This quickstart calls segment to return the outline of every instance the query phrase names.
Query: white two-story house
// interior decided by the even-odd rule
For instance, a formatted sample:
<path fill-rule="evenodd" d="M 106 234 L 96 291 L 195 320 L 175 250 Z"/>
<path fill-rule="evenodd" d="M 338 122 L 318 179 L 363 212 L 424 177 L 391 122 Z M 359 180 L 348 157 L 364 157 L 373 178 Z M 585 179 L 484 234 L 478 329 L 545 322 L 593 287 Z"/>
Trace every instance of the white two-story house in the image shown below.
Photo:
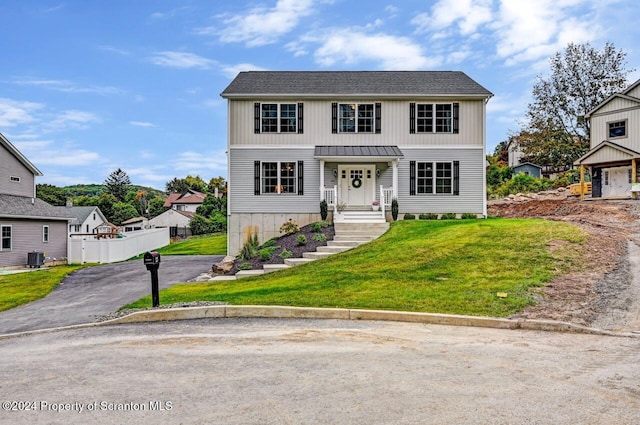
<path fill-rule="evenodd" d="M 627 198 L 632 196 L 632 186 L 638 182 L 638 168 L 637 164 L 640 159 L 640 79 L 621 93 L 614 94 L 607 99 L 587 114 L 586 118 L 590 120 L 590 132 L 591 150 L 573 163 L 581 168 L 581 174 L 590 173 L 592 181 L 592 198 Z"/>
<path fill-rule="evenodd" d="M 236 254 L 249 233 L 257 231 L 260 241 L 279 235 L 279 227 L 290 218 L 302 226 L 320 219 L 320 201 L 326 200 L 334 221 L 341 221 L 341 211 L 372 209 L 372 204 L 379 203 L 381 220 L 389 219 L 392 200 L 397 199 L 401 219 L 404 213 L 471 213 L 486 217 L 485 159 L 486 103 L 493 94 L 462 72 L 440 71 L 403 71 L 271 72 L 253 71 L 240 73 L 220 95 L 228 101 L 228 251 L 231 256 Z"/>

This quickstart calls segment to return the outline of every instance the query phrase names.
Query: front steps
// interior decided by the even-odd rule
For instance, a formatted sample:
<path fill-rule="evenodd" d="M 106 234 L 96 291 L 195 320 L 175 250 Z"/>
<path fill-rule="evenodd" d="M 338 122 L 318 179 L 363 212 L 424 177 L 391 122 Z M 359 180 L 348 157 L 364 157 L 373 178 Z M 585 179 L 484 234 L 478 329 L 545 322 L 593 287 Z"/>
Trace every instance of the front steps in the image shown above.
<path fill-rule="evenodd" d="M 309 252 L 303 253 L 303 258 L 293 258 L 285 259 L 283 264 L 268 264 L 264 265 L 262 270 L 246 270 L 238 271 L 235 276 L 229 276 L 225 275 L 213 277 L 212 281 L 224 281 L 240 279 L 272 272 L 285 269 L 317 260 L 339 253 L 344 252 L 365 243 L 369 242 L 379 237 L 387 231 L 390 223 L 384 222 L 334 222 L 335 233 L 334 239 L 327 242 L 327 246 L 321 246 L 316 249 L 316 252 Z"/>
<path fill-rule="evenodd" d="M 334 224 L 343 223 L 385 223 L 386 220 L 381 211 L 374 211 L 368 210 L 364 211 L 358 210 L 349 210 L 338 213 L 334 217 Z"/>

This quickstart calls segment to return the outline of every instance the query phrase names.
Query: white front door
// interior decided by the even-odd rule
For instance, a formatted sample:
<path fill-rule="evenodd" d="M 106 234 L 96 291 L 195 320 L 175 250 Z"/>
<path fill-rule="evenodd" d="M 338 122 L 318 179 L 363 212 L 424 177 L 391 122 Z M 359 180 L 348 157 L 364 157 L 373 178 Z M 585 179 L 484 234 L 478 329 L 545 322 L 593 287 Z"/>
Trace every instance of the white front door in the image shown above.
<path fill-rule="evenodd" d="M 631 167 L 616 167 L 603 170 L 602 183 L 602 197 L 613 196 L 620 196 L 629 195 L 631 190 L 630 175 L 631 171 Z"/>
<path fill-rule="evenodd" d="M 345 165 L 339 167 L 340 186 L 339 202 L 345 203 L 347 207 L 363 207 L 370 206 L 374 196 L 373 189 L 375 185 L 375 177 L 374 173 L 375 167 L 371 165 Z"/>

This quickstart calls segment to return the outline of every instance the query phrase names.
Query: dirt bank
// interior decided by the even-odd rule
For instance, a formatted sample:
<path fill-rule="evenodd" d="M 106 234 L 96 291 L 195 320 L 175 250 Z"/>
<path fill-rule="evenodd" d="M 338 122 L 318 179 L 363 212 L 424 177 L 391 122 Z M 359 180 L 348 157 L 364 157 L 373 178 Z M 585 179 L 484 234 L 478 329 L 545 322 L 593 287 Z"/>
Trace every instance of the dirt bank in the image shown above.
<path fill-rule="evenodd" d="M 630 251 L 635 255 L 639 252 L 638 245 L 640 240 L 637 236 L 640 201 L 629 200 L 619 201 L 582 201 L 566 197 L 566 192 L 553 192 L 529 197 L 524 195 L 489 202 L 488 210 L 489 216 L 506 217 L 533 217 L 567 222 L 580 226 L 589 234 L 584 255 L 589 265 L 585 271 L 566 275 L 557 278 L 541 289 L 540 303 L 530 307 L 513 317 L 561 320 L 579 324 L 620 331 L 640 331 L 638 320 L 640 316 L 640 280 L 632 277 L 640 275 L 639 267 L 636 261 L 630 261 Z"/>

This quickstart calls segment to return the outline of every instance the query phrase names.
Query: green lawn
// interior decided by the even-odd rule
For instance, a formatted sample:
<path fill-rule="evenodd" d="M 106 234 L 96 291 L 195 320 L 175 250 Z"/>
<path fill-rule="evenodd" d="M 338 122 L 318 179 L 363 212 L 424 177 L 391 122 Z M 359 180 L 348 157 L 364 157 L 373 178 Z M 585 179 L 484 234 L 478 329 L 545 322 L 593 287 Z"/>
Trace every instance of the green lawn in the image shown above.
<path fill-rule="evenodd" d="M 22 273 L 0 275 L 0 311 L 7 310 L 43 297 L 50 293 L 64 278 L 68 274 L 85 266 L 77 265 L 61 265 L 41 270 Z"/>
<path fill-rule="evenodd" d="M 394 223 L 385 235 L 371 243 L 329 258 L 268 275 L 234 281 L 176 285 L 161 292 L 161 302 L 165 304 L 201 300 L 216 300 L 238 305 L 275 305 L 396 310 L 505 317 L 532 303 L 532 289 L 550 281 L 555 275 L 583 267 L 581 253 L 587 236 L 579 228 L 565 223 L 533 219 L 489 219 L 485 220 L 405 221 Z M 125 307 L 131 308 L 148 306 L 151 300 L 147 297 Z M 565 241 L 552 244 L 557 248 L 549 250 L 550 241 Z M 506 298 L 496 297 L 498 292 L 508 293 Z"/>
<path fill-rule="evenodd" d="M 157 250 L 162 255 L 222 255 L 226 254 L 227 244 L 227 239 L 226 234 L 220 234 L 200 236 L 193 236 L 184 241 L 176 242 Z"/>

